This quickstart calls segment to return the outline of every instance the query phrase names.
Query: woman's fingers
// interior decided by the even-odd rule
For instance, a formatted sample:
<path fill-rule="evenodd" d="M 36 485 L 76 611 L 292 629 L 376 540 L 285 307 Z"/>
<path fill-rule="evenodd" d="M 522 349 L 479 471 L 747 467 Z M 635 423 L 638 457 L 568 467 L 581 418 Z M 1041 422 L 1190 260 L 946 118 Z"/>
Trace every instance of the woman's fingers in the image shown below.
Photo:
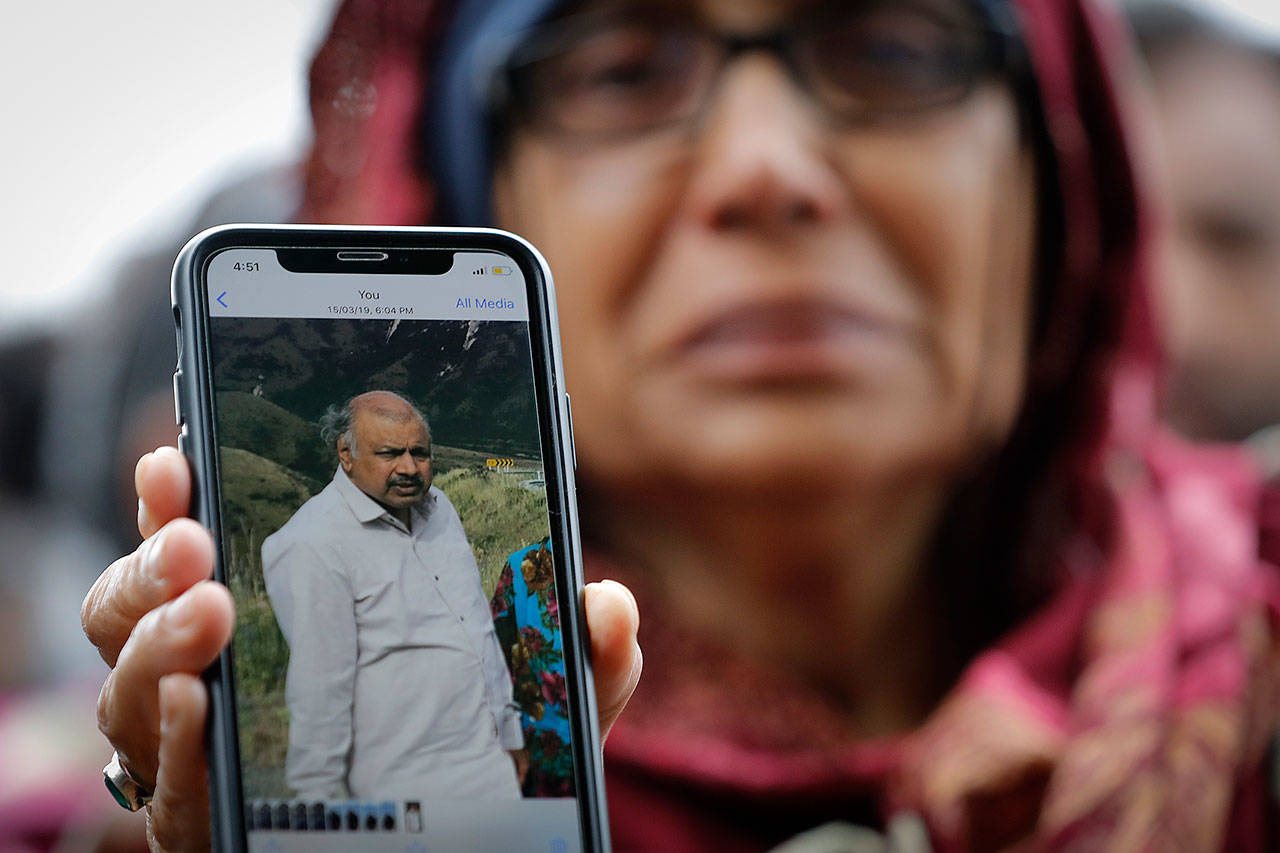
<path fill-rule="evenodd" d="M 99 726 L 130 771 L 145 785 L 151 786 L 157 777 L 157 757 L 160 722 L 159 681 L 172 673 L 199 674 L 209 666 L 230 638 L 234 620 L 233 604 L 228 589 L 214 582 L 206 581 L 194 586 L 176 599 L 153 610 L 139 621 L 104 684 L 98 703 Z"/>
<path fill-rule="evenodd" d="M 176 448 L 162 447 L 140 459 L 135 470 L 135 488 L 139 499 L 138 518 L 138 530 L 144 538 L 148 538 L 170 521 L 188 514 L 190 504 L 191 476 L 187 461 Z"/>
<path fill-rule="evenodd" d="M 138 620 L 149 611 L 179 595 L 195 583 L 211 576 L 213 556 L 212 538 L 195 522 L 178 519 L 185 515 L 189 506 L 191 479 L 186 461 L 175 449 L 163 447 L 139 460 L 134 481 L 139 495 L 139 529 L 147 539 L 135 552 L 116 561 L 97 580 L 82 604 L 82 627 L 107 664 L 112 666 Z"/>
<path fill-rule="evenodd" d="M 606 736 L 633 693 L 641 675 L 642 655 L 637 639 L 639 615 L 635 599 L 626 587 L 614 581 L 606 580 L 599 583 L 588 584 L 585 591 L 586 614 L 591 641 L 592 657 L 602 739 Z"/>
<path fill-rule="evenodd" d="M 147 540 L 133 553 L 115 562 L 97 580 L 83 602 L 81 615 L 83 631 L 109 666 L 113 666 L 138 621 L 151 610 L 180 595 L 194 584 L 212 576 L 213 548 L 211 535 L 192 520 L 178 519 L 171 522 L 157 535 Z"/>
<path fill-rule="evenodd" d="M 153 799 L 148 810 L 147 829 L 148 843 L 153 851 L 209 850 L 209 805 L 203 735 L 208 703 L 208 692 L 202 681 L 193 674 L 175 673 L 161 677 L 158 686 L 160 723 L 159 732 L 159 765 Z"/>

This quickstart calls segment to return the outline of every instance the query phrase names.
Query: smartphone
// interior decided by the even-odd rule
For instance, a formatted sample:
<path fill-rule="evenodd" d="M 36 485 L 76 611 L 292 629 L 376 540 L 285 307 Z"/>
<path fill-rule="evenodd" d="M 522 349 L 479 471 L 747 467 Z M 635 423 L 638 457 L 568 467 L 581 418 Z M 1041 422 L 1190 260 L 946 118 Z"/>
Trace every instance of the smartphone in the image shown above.
<path fill-rule="evenodd" d="M 186 244 L 173 269 L 173 303 L 179 354 L 174 383 L 179 445 L 194 470 L 192 513 L 215 534 L 217 580 L 230 587 L 238 612 L 232 642 L 206 676 L 211 696 L 208 750 L 215 849 L 231 851 L 607 850 L 597 717 L 582 603 L 583 578 L 576 508 L 570 401 L 564 387 L 552 277 L 538 251 L 516 235 L 496 230 L 233 225 L 205 231 Z"/>

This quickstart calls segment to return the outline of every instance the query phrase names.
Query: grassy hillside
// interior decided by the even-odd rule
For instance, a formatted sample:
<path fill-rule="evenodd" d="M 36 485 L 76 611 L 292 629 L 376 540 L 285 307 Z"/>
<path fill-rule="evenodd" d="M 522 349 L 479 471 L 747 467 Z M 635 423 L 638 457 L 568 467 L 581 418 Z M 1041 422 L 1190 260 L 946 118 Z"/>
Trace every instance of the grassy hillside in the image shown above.
<path fill-rule="evenodd" d="M 506 321 L 383 321 L 323 319 L 223 318 L 212 328 L 216 387 L 222 392 L 238 392 L 247 396 L 256 389 L 269 401 L 313 425 L 326 409 L 365 391 L 380 388 L 400 393 L 427 414 L 436 440 L 449 445 L 499 451 L 499 455 L 537 455 L 539 445 L 536 411 L 530 366 L 530 345 L 526 324 Z M 262 444 L 245 445 L 238 440 L 222 442 L 258 452 Z M 309 442 L 316 434 L 312 425 L 307 431 Z M 303 466 L 297 472 L 318 477 Z M 268 452 L 260 454 L 284 462 Z"/>
<path fill-rule="evenodd" d="M 220 450 L 223 484 L 224 563 L 237 607 L 237 629 L 232 643 L 237 680 L 237 701 L 246 777 L 246 791 L 253 790 L 258 797 L 283 792 L 283 767 L 287 742 L 288 716 L 283 691 L 288 652 L 262 583 L 261 541 L 281 527 L 312 494 L 312 483 L 282 465 L 242 449 L 224 446 Z"/>
<path fill-rule="evenodd" d="M 491 597 L 506 559 L 514 551 L 539 541 L 548 535 L 546 494 L 542 491 L 531 491 L 521 487 L 515 478 L 474 468 L 459 468 L 437 477 L 435 483 L 450 499 L 458 513 L 480 568 L 481 583 L 486 599 Z"/>
<path fill-rule="evenodd" d="M 242 449 L 274 462 L 306 480 L 312 494 L 331 479 L 336 464 L 335 453 L 321 441 L 317 424 L 308 421 L 264 398 L 246 392 L 233 391 L 217 394 L 218 438 L 220 446 Z"/>

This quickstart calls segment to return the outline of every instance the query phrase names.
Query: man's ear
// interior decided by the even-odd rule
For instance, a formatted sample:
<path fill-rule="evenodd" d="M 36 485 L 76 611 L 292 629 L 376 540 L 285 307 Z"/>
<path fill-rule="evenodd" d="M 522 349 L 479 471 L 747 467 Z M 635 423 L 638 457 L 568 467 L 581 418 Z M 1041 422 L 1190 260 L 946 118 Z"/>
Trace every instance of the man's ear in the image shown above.
<path fill-rule="evenodd" d="M 352 461 L 353 455 L 349 443 L 345 437 L 339 437 L 337 444 L 337 448 L 341 466 L 345 472 L 350 473 L 353 464 Z"/>

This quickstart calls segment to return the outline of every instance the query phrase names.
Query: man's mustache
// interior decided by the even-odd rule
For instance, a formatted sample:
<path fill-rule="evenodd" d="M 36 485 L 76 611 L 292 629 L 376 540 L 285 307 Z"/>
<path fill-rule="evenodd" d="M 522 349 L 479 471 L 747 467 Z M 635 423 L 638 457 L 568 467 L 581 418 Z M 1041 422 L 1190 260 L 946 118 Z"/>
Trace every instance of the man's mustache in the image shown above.
<path fill-rule="evenodd" d="M 388 487 L 416 487 L 420 488 L 425 485 L 425 481 L 423 477 L 419 475 L 397 475 L 388 479 Z"/>

